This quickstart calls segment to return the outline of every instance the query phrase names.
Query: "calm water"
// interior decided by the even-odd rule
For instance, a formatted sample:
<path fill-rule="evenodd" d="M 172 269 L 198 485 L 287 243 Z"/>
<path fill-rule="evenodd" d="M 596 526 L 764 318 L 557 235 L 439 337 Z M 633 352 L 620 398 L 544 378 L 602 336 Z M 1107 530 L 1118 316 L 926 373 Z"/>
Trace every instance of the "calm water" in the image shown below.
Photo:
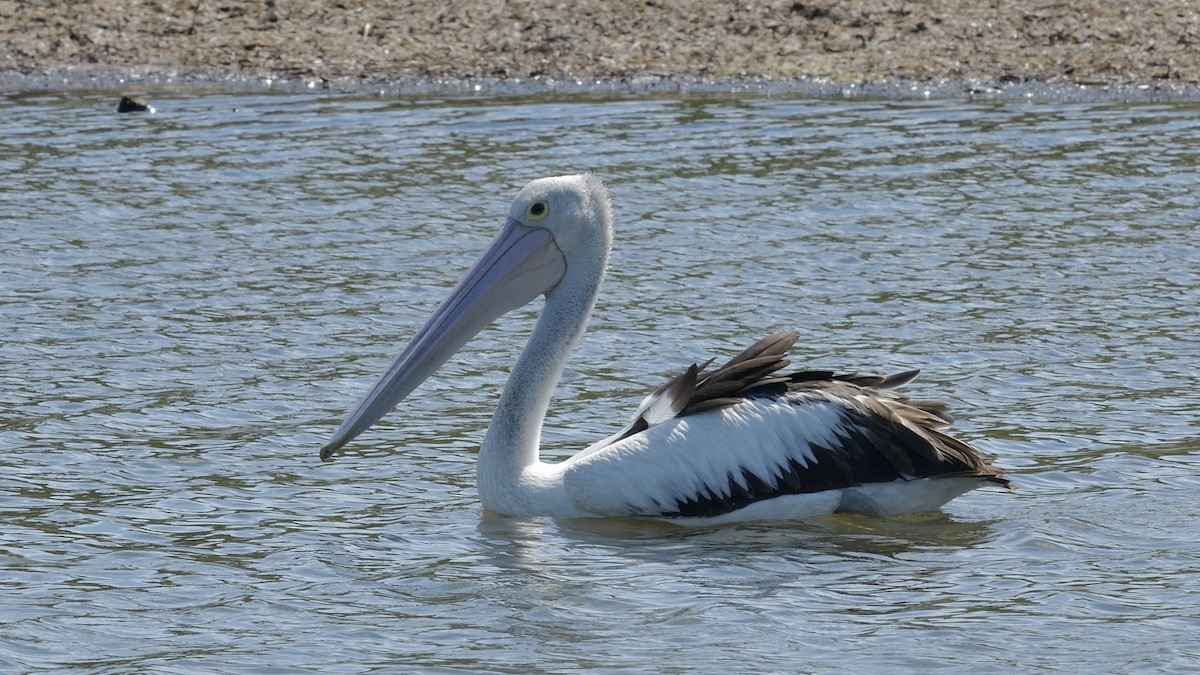
<path fill-rule="evenodd" d="M 1200 661 L 1200 233 L 1200 107 L 1184 105 L 921 103 L 754 98 L 393 100 L 254 95 L 152 95 L 155 116 L 116 116 L 116 93 L 12 95 L 0 99 L 0 517 L 0 670 L 239 672 L 421 670 L 719 672 L 866 670 L 1192 670 Z M 733 527 L 696 531 L 633 522 L 484 518 L 474 491 L 474 452 L 535 307 L 502 319 L 334 463 L 318 462 L 317 448 L 496 230 L 516 189 L 534 177 L 586 169 L 600 173 L 612 188 L 618 229 L 610 276 L 587 336 L 567 372 L 544 437 L 546 455 L 562 457 L 620 426 L 646 391 L 693 360 L 733 353 L 764 333 L 794 327 L 804 332 L 797 360 L 819 367 L 881 371 L 924 368 L 912 392 L 953 401 L 960 435 L 999 456 L 1019 491 L 976 491 L 932 515 L 894 520 L 838 517 L 807 524 Z"/>

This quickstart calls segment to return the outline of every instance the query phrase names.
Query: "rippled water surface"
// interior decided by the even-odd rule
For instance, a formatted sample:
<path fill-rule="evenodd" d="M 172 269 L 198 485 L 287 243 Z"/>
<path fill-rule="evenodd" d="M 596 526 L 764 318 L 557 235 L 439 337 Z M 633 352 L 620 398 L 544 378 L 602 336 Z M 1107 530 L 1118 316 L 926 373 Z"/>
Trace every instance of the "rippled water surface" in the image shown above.
<path fill-rule="evenodd" d="M 836 101 L 787 98 L 340 99 L 303 95 L 152 94 L 156 115 L 118 116 L 110 93 L 8 95 L 0 99 L 0 527 L 0 670 L 133 671 L 608 670 L 658 672 L 889 670 L 1192 670 L 1200 658 L 1200 329 L 1200 108 L 1184 105 Z M 690 530 L 633 522 L 490 518 L 481 513 L 474 487 L 474 453 L 536 306 L 503 318 L 333 463 L 319 462 L 316 449 L 495 232 L 516 189 L 535 176 L 596 170 L 613 190 L 618 235 L 603 296 L 548 415 L 544 454 L 559 458 L 618 428 L 644 393 L 695 359 L 732 354 L 764 333 L 795 327 L 804 333 L 795 358 L 814 367 L 882 371 L 924 368 L 912 392 L 953 401 L 959 435 L 1000 457 L 1019 490 L 978 490 L 927 516 L 888 520 L 838 516 L 811 523 Z"/>

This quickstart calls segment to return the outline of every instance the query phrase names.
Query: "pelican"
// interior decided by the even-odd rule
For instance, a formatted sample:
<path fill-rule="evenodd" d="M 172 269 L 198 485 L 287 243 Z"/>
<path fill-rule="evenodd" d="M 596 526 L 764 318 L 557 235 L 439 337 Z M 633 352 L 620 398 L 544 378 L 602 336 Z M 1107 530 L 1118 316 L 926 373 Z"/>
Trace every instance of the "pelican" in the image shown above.
<path fill-rule="evenodd" d="M 569 356 L 583 334 L 603 278 L 612 239 L 612 217 L 607 187 L 592 173 L 535 180 L 519 192 L 498 235 L 321 450 L 324 460 L 380 419 L 491 321 L 543 295 L 546 299 L 535 326 L 506 383 L 478 454 L 477 489 L 485 509 L 510 516 L 593 517 L 647 517 L 698 525 L 753 520 L 802 520 L 841 511 L 883 516 L 932 511 L 973 488 L 989 484 L 1011 488 L 992 458 L 940 430 L 951 422 L 943 402 L 908 398 L 894 390 L 917 376 L 916 370 L 880 378 L 811 370 L 785 372 L 785 354 L 799 335 L 779 332 L 756 343 L 719 368 L 694 364 L 645 398 L 626 427 L 559 463 L 543 462 L 539 456 L 539 436 L 553 392 Z"/>

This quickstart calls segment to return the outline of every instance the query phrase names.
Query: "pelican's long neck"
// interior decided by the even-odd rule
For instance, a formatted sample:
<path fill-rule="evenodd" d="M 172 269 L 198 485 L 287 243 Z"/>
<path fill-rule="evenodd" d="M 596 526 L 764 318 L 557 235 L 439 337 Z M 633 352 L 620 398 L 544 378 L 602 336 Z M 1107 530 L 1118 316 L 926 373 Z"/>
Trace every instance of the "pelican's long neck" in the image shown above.
<path fill-rule="evenodd" d="M 482 445 L 478 462 L 478 488 L 484 506 L 495 511 L 513 514 L 521 511 L 520 502 L 525 498 L 520 483 L 522 471 L 539 462 L 540 431 L 554 390 L 572 351 L 582 337 L 602 280 L 604 263 L 602 259 L 596 269 L 569 269 L 561 282 L 550 292 L 530 337 L 511 372 Z"/>

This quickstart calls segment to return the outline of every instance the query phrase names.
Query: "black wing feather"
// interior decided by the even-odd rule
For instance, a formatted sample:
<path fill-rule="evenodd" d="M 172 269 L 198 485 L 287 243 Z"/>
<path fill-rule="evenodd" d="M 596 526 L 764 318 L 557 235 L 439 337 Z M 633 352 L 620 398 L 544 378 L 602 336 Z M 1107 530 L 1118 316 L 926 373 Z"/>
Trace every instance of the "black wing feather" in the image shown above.
<path fill-rule="evenodd" d="M 674 504 L 675 509 L 662 515 L 682 517 L 709 517 L 739 509 L 752 502 L 788 494 L 802 494 L 916 477 L 975 477 L 1011 488 L 1001 469 L 993 465 L 991 457 L 939 430 L 953 421 L 944 402 L 926 399 L 911 399 L 893 390 L 916 379 L 918 369 L 886 376 L 842 374 L 827 370 L 804 370 L 780 373 L 789 364 L 785 355 L 800 335 L 783 331 L 760 340 L 711 373 L 705 372 L 712 361 L 692 366 L 655 392 L 670 394 L 672 411 L 680 418 L 740 403 L 750 398 L 798 395 L 797 400 L 830 400 L 841 404 L 846 419 L 840 430 L 837 449 L 808 444 L 808 449 L 816 461 L 804 464 L 793 458 L 772 477 L 758 476 L 743 467 L 737 475 L 730 474 L 723 490 L 712 486 Z M 639 417 L 618 439 L 633 436 L 653 425 Z"/>

